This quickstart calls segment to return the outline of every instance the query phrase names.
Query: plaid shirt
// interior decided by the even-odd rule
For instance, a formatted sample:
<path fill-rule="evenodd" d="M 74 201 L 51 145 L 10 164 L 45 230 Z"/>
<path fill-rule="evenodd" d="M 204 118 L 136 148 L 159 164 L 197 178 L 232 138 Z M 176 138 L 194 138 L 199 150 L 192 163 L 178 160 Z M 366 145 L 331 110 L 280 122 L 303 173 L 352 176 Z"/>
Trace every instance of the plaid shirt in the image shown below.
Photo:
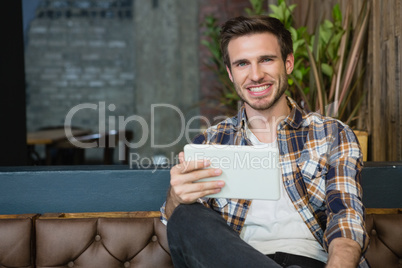
<path fill-rule="evenodd" d="M 330 242 L 335 238 L 344 237 L 352 239 L 359 243 L 363 253 L 367 248 L 369 238 L 365 230 L 364 209 L 362 202 L 361 171 L 363 166 L 361 151 L 353 131 L 340 121 L 314 113 L 307 113 L 299 107 L 291 98 L 287 99 L 292 112 L 277 126 L 277 138 L 280 157 L 283 184 L 294 206 L 314 236 L 327 251 Z M 215 126 L 208 129 L 201 135 L 197 136 L 193 142 L 197 144 L 215 144 L 252 145 L 246 134 L 247 115 L 243 106 L 235 117 L 229 118 Z M 218 212 L 236 232 L 240 233 L 244 224 L 251 200 L 212 198 L 204 198 L 199 201 Z M 164 204 L 161 209 L 162 214 L 161 221 L 167 224 Z M 366 260 L 362 257 L 359 267 L 368 267 Z"/>

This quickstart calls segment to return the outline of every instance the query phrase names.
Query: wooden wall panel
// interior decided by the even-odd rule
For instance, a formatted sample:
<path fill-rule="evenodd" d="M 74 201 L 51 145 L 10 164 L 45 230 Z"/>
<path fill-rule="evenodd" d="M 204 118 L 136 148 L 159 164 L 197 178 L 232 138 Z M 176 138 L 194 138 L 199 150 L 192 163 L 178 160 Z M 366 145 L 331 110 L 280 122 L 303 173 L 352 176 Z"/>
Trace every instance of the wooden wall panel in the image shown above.
<path fill-rule="evenodd" d="M 371 79 L 372 81 L 368 96 L 369 100 L 370 118 L 368 129 L 371 135 L 370 149 L 371 153 L 371 160 L 376 161 L 402 161 L 402 103 L 400 74 L 401 58 L 401 45 L 400 41 L 401 35 L 400 27 L 402 22 L 401 17 L 401 0 L 392 0 L 386 1 L 376 0 L 372 0 L 373 9 L 369 35 L 369 41 L 372 45 L 373 50 L 372 57 L 372 65 L 368 64 L 372 74 L 371 76 L 366 76 L 366 79 Z"/>
<path fill-rule="evenodd" d="M 396 58 L 397 53 L 395 45 L 396 40 L 395 31 L 395 1 L 383 1 L 388 12 L 388 16 L 384 16 L 385 24 L 387 26 L 385 30 L 386 35 L 384 39 L 386 43 L 387 49 L 387 57 L 386 59 L 388 68 L 387 69 L 387 101 L 388 105 L 386 105 L 386 120 L 389 125 L 387 129 L 387 148 L 391 149 L 387 151 L 386 158 L 391 159 L 397 155 L 395 149 L 397 144 L 396 139 L 396 124 L 398 115 L 397 112 L 398 103 L 397 94 L 396 89 L 397 91 L 396 70 Z"/>
<path fill-rule="evenodd" d="M 373 1 L 372 18 L 369 33 L 369 42 L 371 42 L 372 50 L 372 65 L 368 65 L 371 74 L 372 86 L 369 90 L 369 101 L 370 105 L 368 107 L 371 120 L 368 129 L 371 135 L 371 144 L 370 151 L 372 160 L 381 159 L 385 159 L 385 155 L 386 151 L 384 146 L 377 146 L 377 148 L 373 147 L 375 139 L 378 141 L 377 145 L 381 143 L 381 141 L 385 135 L 385 127 L 383 124 L 386 122 L 381 120 L 381 114 L 385 114 L 381 107 L 385 106 L 382 103 L 384 99 L 383 94 L 385 87 L 383 84 L 381 65 L 384 64 L 380 61 L 383 57 L 381 55 L 383 50 L 381 46 L 380 35 L 381 37 L 381 5 L 380 1 Z"/>
<path fill-rule="evenodd" d="M 402 161 L 402 84 L 401 79 L 402 49 L 401 35 L 402 17 L 402 0 L 395 0 L 395 28 L 395 54 L 394 56 L 396 60 L 395 73 L 395 101 L 395 123 L 395 154 L 391 159 Z"/>

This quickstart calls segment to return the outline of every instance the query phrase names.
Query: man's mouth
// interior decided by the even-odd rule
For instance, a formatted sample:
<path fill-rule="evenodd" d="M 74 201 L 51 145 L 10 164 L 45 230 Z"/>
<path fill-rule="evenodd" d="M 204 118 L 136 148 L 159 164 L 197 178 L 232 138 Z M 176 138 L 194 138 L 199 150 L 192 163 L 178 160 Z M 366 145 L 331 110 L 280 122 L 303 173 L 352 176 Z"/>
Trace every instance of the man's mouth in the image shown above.
<path fill-rule="evenodd" d="M 254 87 L 250 87 L 249 90 L 253 92 L 260 92 L 265 90 L 269 88 L 270 85 L 262 85 L 264 86 Z"/>
<path fill-rule="evenodd" d="M 267 93 L 270 89 L 272 85 L 273 84 L 264 84 L 266 85 L 256 86 L 251 86 L 247 88 L 252 95 L 263 95 Z"/>

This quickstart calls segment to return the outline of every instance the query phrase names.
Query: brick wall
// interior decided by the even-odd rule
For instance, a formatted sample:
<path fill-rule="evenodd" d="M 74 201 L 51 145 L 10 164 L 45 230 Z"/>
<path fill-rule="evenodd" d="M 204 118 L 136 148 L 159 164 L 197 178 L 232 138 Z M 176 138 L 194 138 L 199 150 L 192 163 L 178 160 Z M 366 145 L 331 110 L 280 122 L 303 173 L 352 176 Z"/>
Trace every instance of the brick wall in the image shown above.
<path fill-rule="evenodd" d="M 36 18 L 31 22 L 27 37 L 28 37 L 25 54 L 27 93 L 27 127 L 29 131 L 35 130 L 42 127 L 63 125 L 66 115 L 71 108 L 82 103 L 92 103 L 97 105 L 101 102 L 105 102 L 106 107 L 113 103 L 116 108 L 113 113 L 106 109 L 107 115 L 119 115 L 128 116 L 133 114 L 134 90 L 134 63 L 133 42 L 134 36 L 131 0 L 92 1 L 88 0 L 54 0 L 52 1 L 42 1 L 36 13 Z M 71 124 L 80 127 L 89 128 L 96 132 L 99 125 L 99 111 L 87 109 L 76 113 Z"/>

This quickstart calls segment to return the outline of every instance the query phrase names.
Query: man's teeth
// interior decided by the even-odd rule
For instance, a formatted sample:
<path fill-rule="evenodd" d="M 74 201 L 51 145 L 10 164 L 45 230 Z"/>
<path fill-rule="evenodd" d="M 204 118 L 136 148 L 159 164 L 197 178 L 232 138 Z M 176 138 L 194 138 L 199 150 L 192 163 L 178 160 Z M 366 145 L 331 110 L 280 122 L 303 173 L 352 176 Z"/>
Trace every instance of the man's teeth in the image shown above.
<path fill-rule="evenodd" d="M 253 92 L 260 92 L 265 90 L 270 86 L 268 85 L 263 85 L 265 86 L 255 87 L 250 87 L 249 90 Z"/>

